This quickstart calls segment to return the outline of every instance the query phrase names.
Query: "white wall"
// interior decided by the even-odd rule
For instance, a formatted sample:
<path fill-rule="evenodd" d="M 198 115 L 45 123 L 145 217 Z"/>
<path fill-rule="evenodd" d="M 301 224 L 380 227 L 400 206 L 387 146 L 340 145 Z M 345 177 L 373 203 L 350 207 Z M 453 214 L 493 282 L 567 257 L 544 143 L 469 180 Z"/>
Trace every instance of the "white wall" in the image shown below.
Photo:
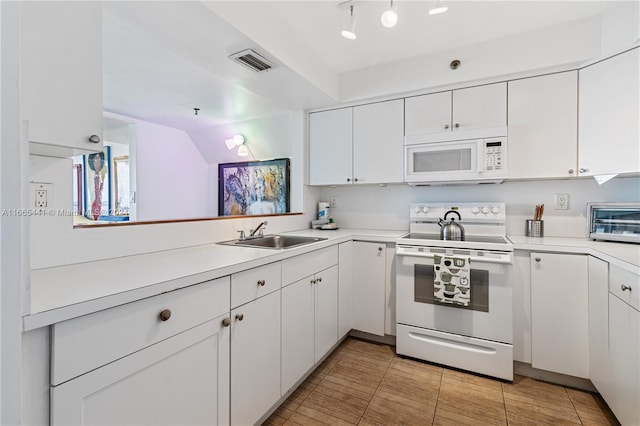
<path fill-rule="evenodd" d="M 330 211 L 339 227 L 403 230 L 408 229 L 409 203 L 432 202 L 503 202 L 507 203 L 507 234 L 524 235 L 525 219 L 532 219 L 534 205 L 544 203 L 545 236 L 584 237 L 586 228 L 586 202 L 640 202 L 640 177 L 614 178 L 600 187 L 593 179 L 552 180 L 548 181 L 523 181 L 505 182 L 501 184 L 428 187 L 414 187 L 406 185 L 390 185 L 386 187 L 353 185 L 332 188 L 323 186 L 320 193 L 321 201 L 329 201 L 331 196 L 336 196 L 338 207 Z M 569 211 L 553 210 L 555 192 L 570 194 Z"/>
<path fill-rule="evenodd" d="M 587 19 L 468 46 L 413 58 L 384 65 L 340 74 L 340 98 L 342 102 L 385 96 L 469 81 L 489 78 L 583 61 L 600 55 L 601 26 L 599 17 Z M 454 59 L 459 59 L 463 64 L 456 70 L 451 70 L 449 64 Z"/>
<path fill-rule="evenodd" d="M 627 1 L 616 7 L 608 10 L 604 14 L 602 20 L 602 55 L 606 55 L 616 53 L 622 49 L 627 48 L 640 40 L 640 2 L 636 1 Z"/>

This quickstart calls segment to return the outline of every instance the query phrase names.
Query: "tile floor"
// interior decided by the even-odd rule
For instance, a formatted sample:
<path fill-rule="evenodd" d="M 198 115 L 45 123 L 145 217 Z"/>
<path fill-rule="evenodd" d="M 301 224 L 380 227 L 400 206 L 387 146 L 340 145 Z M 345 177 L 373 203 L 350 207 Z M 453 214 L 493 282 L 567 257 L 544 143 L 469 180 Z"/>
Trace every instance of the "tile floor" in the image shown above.
<path fill-rule="evenodd" d="M 352 424 L 369 425 L 483 425 L 550 424 L 617 425 L 617 421 L 598 395 L 517 376 L 511 384 L 396 356 L 393 347 L 349 338 L 344 341 L 272 415 L 263 425 L 348 425 Z"/>

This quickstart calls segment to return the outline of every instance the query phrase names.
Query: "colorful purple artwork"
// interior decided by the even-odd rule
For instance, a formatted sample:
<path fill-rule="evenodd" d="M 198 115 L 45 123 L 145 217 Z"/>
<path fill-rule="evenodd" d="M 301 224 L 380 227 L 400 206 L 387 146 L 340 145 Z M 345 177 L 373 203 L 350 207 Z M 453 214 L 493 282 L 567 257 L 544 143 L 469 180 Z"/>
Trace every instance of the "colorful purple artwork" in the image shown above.
<path fill-rule="evenodd" d="M 219 164 L 219 175 L 218 212 L 219 216 L 251 215 L 280 214 L 290 212 L 290 158 L 281 159 Z"/>

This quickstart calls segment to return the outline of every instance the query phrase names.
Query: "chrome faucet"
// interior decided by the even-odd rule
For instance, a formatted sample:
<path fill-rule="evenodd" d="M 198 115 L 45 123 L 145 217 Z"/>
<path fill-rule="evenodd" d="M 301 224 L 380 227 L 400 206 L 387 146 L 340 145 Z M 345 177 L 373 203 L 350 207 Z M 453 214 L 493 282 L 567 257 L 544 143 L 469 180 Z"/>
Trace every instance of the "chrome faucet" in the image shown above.
<path fill-rule="evenodd" d="M 265 226 L 269 223 L 267 221 L 263 221 L 254 229 L 250 231 L 249 238 L 254 237 L 256 233 L 260 230 L 260 236 L 263 235 L 263 227 L 267 227 Z"/>

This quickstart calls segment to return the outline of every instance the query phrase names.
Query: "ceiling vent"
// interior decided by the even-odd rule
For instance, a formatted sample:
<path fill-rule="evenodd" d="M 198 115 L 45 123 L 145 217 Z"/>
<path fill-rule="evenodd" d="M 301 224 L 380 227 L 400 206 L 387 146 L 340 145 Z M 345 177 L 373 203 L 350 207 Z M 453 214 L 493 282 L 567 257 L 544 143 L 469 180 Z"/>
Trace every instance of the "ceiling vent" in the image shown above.
<path fill-rule="evenodd" d="M 229 56 L 229 60 L 230 59 L 256 72 L 262 72 L 267 71 L 275 66 L 272 62 L 269 61 L 265 58 L 251 49 L 247 49 Z"/>

